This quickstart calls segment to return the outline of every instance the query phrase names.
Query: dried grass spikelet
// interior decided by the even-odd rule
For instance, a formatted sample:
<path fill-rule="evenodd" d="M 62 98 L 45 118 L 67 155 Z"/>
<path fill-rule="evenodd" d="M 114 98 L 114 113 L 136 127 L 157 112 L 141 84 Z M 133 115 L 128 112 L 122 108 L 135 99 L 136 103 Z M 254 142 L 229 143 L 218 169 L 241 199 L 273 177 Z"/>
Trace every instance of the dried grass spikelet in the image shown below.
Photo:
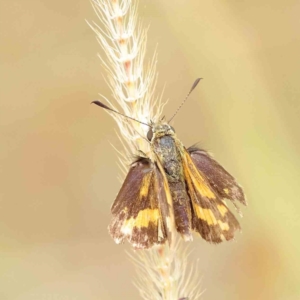
<path fill-rule="evenodd" d="M 144 60 L 146 49 L 147 31 L 137 19 L 137 3 L 130 0 L 91 0 L 94 10 L 102 24 L 99 26 L 93 22 L 89 24 L 96 34 L 98 40 L 106 55 L 106 59 L 100 56 L 101 61 L 107 72 L 107 82 L 111 90 L 113 101 L 101 95 L 112 108 L 148 124 L 150 120 L 154 122 L 160 119 L 164 104 L 161 97 L 155 97 L 154 92 L 157 78 L 156 71 L 156 52 L 148 65 L 144 69 Z M 182 242 L 174 242 L 170 245 L 156 246 L 149 250 L 139 250 L 130 255 L 137 267 L 139 273 L 137 286 L 143 299 L 153 299 L 176 300 L 183 298 L 196 299 L 200 296 L 199 287 L 199 277 L 193 275 L 194 269 L 187 266 L 188 251 L 180 246 Z M 119 137 L 124 147 L 124 151 L 117 151 L 120 155 L 119 160 L 124 173 L 128 171 L 129 159 L 140 151 L 146 154 L 150 152 L 149 143 L 144 140 L 149 127 L 140 123 L 125 119 L 117 114 L 108 112 L 116 121 L 120 130 Z"/>
<path fill-rule="evenodd" d="M 179 239 L 170 245 L 157 246 L 149 250 L 143 251 L 137 251 L 129 255 L 135 264 L 138 272 L 138 276 L 135 284 L 144 300 L 177 300 L 182 299 L 190 300 L 199 299 L 203 292 L 200 288 L 201 281 L 198 276 L 198 261 L 192 265 L 188 264 L 188 259 L 191 253 L 189 251 L 187 246 L 183 246 L 183 241 Z"/>
<path fill-rule="evenodd" d="M 117 1 L 119 0 L 92 0 L 92 6 L 103 26 L 99 26 L 94 22 L 89 24 L 96 34 L 98 40 L 106 55 L 107 60 L 99 56 L 104 67 L 107 71 L 107 82 L 111 90 L 114 101 L 110 101 L 105 96 L 101 95 L 112 108 L 143 122 L 149 123 L 150 120 L 157 121 L 161 114 L 164 105 L 160 98 L 154 96 L 155 87 L 157 78 L 156 71 L 156 53 L 145 69 L 144 67 L 144 60 L 146 49 L 147 31 L 137 19 L 137 4 L 129 0 Z M 149 144 L 141 137 L 145 137 L 149 128 L 145 125 L 132 121 L 127 120 L 116 114 L 109 112 L 119 126 L 121 141 L 123 142 L 125 154 L 122 159 L 122 165 L 127 164 L 127 159 L 140 150 L 145 153 L 149 152 Z"/>

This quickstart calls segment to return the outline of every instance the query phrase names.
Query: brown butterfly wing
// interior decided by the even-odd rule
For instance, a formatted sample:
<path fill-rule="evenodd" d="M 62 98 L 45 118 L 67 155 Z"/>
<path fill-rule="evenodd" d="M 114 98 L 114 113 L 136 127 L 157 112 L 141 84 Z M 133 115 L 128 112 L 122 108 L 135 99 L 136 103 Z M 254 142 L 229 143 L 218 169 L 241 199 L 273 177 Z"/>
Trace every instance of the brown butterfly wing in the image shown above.
<path fill-rule="evenodd" d="M 236 181 L 234 177 L 232 176 L 217 162 L 205 151 L 197 148 L 189 148 L 188 150 L 194 163 L 198 170 L 202 172 L 208 180 L 213 189 L 219 194 L 222 199 L 227 199 L 232 201 L 236 206 L 235 202 L 237 201 L 245 205 L 247 205 L 244 193 L 241 187 Z"/>
<path fill-rule="evenodd" d="M 163 186 L 163 179 L 156 165 L 149 159 L 143 158 L 131 165 L 130 169 L 121 189 L 117 196 L 115 201 L 112 206 L 111 210 L 113 215 L 112 221 L 109 227 L 109 231 L 115 241 L 119 243 L 126 239 L 137 249 L 142 249 L 149 248 L 155 244 L 159 244 L 163 243 L 168 239 L 167 226 L 165 216 L 168 212 L 165 190 Z"/>
<path fill-rule="evenodd" d="M 230 240 L 234 238 L 235 231 L 240 229 L 239 223 L 234 215 L 230 211 L 220 196 L 211 185 L 206 176 L 196 165 L 189 154 L 185 149 L 183 156 L 184 171 L 189 195 L 191 199 L 192 207 L 192 228 L 202 236 L 202 238 L 211 243 L 219 243 L 225 240 Z"/>

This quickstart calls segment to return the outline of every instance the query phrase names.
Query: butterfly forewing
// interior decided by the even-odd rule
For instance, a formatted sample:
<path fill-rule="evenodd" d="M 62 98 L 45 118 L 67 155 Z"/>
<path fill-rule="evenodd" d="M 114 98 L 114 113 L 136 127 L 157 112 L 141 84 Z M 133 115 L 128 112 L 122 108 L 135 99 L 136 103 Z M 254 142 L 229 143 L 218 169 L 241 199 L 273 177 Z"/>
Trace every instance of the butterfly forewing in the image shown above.
<path fill-rule="evenodd" d="M 224 168 L 209 155 L 206 151 L 194 147 L 188 149 L 192 159 L 197 168 L 204 174 L 215 191 L 219 194 L 222 199 L 227 199 L 233 202 L 237 201 L 245 205 L 247 204 L 244 193 L 241 187 L 236 181 L 234 177 L 229 174 Z"/>
<path fill-rule="evenodd" d="M 194 162 L 189 153 L 185 149 L 183 156 L 183 162 L 188 191 L 192 204 L 192 228 L 201 235 L 203 239 L 213 243 L 219 243 L 223 241 L 232 239 L 236 230 L 240 229 L 240 225 L 234 215 L 229 210 L 226 205 L 221 199 L 222 199 L 201 170 Z"/>
<path fill-rule="evenodd" d="M 121 189 L 111 209 L 113 217 L 109 230 L 114 240 L 118 243 L 126 239 L 136 248 L 148 248 L 155 244 L 164 243 L 168 237 L 165 218 L 168 214 L 168 207 L 166 201 L 165 189 L 160 187 L 163 183 L 161 176 L 157 167 L 150 159 L 143 158 L 133 164 L 130 169 Z"/>

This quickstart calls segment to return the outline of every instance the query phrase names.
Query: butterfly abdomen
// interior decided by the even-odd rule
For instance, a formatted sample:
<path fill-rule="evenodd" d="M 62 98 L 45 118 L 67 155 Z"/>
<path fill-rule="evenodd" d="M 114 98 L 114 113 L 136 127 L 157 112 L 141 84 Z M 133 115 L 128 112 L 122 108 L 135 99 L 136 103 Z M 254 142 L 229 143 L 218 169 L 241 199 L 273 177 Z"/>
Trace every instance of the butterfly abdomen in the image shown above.
<path fill-rule="evenodd" d="M 176 228 L 178 232 L 182 235 L 185 240 L 192 240 L 191 227 L 191 208 L 186 186 L 181 158 L 178 148 L 173 137 L 166 135 L 158 138 L 153 141 L 153 150 L 157 155 L 164 169 L 167 178 L 170 191 L 173 202 L 174 216 Z"/>

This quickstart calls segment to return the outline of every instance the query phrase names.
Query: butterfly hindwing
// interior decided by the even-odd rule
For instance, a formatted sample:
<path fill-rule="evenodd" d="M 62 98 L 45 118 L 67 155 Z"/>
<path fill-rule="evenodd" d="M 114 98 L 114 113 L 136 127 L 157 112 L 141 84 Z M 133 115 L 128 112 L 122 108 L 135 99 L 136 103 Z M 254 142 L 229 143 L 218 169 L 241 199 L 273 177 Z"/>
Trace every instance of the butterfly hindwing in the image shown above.
<path fill-rule="evenodd" d="M 184 170 L 188 191 L 192 204 L 192 228 L 202 236 L 202 238 L 211 243 L 219 243 L 225 240 L 229 240 L 233 239 L 236 230 L 240 229 L 240 226 L 235 216 L 230 211 L 219 195 L 211 185 L 203 172 L 196 165 L 188 152 L 184 149 L 183 158 Z"/>
<path fill-rule="evenodd" d="M 161 214 L 168 215 L 168 210 L 166 200 L 165 189 L 159 186 L 163 184 L 160 172 L 155 164 L 150 159 L 142 158 L 132 164 L 121 189 L 111 209 L 113 216 L 109 229 L 110 233 L 118 244 L 126 238 L 134 247 L 143 249 L 148 248 L 156 244 L 164 243 L 168 237 L 165 217 Z"/>

